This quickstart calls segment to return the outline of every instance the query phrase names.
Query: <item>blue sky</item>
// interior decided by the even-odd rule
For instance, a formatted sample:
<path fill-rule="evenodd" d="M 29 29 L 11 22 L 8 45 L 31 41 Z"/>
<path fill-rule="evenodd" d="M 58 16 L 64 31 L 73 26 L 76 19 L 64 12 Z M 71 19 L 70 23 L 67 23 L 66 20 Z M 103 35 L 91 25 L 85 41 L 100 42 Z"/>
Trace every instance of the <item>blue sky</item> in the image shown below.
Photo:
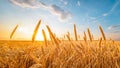
<path fill-rule="evenodd" d="M 40 18 L 42 21 L 41 26 L 39 30 L 38 36 L 41 36 L 41 29 L 45 29 L 47 32 L 45 25 L 49 25 L 54 33 L 56 33 L 56 35 L 61 36 L 67 33 L 68 30 L 71 34 L 73 37 L 73 24 L 75 23 L 77 26 L 77 30 L 82 39 L 82 36 L 84 31 L 87 32 L 87 28 L 90 28 L 91 32 L 97 40 L 100 36 L 100 33 L 98 27 L 98 25 L 101 25 L 108 39 L 111 38 L 112 38 L 116 40 L 120 40 L 120 0 L 0 0 L 0 34 L 1 32 L 0 38 L 3 39 L 8 39 L 10 33 L 15 26 L 16 25 L 18 24 L 19 26 L 18 30 L 16 33 L 16 37 L 13 38 L 16 39 L 30 39 L 35 26 Z"/>

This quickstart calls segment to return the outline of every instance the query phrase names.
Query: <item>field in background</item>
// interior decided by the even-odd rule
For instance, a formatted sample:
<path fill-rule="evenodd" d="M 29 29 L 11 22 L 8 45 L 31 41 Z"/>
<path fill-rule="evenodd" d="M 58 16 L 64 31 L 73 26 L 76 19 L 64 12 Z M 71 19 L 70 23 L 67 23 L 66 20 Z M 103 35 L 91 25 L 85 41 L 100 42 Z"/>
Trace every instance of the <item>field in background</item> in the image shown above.
<path fill-rule="evenodd" d="M 104 42 L 104 40 L 99 47 L 98 44 L 99 41 L 95 41 L 91 42 L 89 41 L 86 45 L 85 41 L 62 41 L 59 45 L 59 46 L 54 44 L 51 42 L 50 41 L 46 47 L 44 43 L 45 42 L 30 42 L 10 41 L 0 41 L 0 68 L 35 68 L 70 68 L 108 68 L 119 68 L 120 66 L 120 42 L 118 41 L 108 41 Z"/>
<path fill-rule="evenodd" d="M 72 39 L 69 32 L 61 39 L 56 37 L 56 36 L 52 31 L 48 25 L 46 25 L 46 27 L 49 33 L 50 39 L 52 41 L 48 41 L 44 29 L 42 29 L 42 32 L 44 39 L 43 41 L 35 41 L 36 36 L 40 25 L 41 23 L 41 19 L 36 26 L 34 31 L 33 33 L 32 40 L 30 41 L 13 41 L 11 40 L 14 34 L 18 27 L 18 25 L 14 28 L 10 36 L 10 40 L 6 41 L 0 41 L 0 68 L 120 68 L 120 43 L 119 41 L 115 41 L 111 39 L 109 40 L 106 39 L 104 32 L 101 26 L 98 26 L 101 33 L 99 39 L 95 41 L 94 38 L 94 37 L 89 28 L 88 27 L 87 32 L 84 32 L 84 36 L 82 38 L 85 40 L 79 40 L 77 33 L 76 25 L 74 23 L 74 39 Z M 66 39 L 68 40 L 65 40 Z"/>

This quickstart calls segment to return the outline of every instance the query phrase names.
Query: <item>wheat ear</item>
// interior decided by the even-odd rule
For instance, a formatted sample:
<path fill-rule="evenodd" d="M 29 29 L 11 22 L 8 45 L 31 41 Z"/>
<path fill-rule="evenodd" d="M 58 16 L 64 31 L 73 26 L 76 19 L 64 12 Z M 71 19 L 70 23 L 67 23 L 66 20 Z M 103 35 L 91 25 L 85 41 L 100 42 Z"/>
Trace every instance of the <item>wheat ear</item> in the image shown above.
<path fill-rule="evenodd" d="M 14 34 L 18 27 L 18 25 L 16 25 L 16 26 L 13 30 L 10 36 L 10 40 L 12 38 Z"/>
<path fill-rule="evenodd" d="M 77 35 L 76 25 L 74 23 L 74 30 L 75 40 L 77 41 L 78 40 Z"/>
<path fill-rule="evenodd" d="M 47 24 L 46 26 L 50 35 L 50 37 L 52 37 L 56 45 L 59 45 L 58 41 L 57 41 L 52 32 L 49 26 Z"/>
<path fill-rule="evenodd" d="M 39 27 L 41 23 L 41 19 L 36 26 L 34 32 L 33 31 L 32 41 L 34 41 L 36 37 Z"/>
<path fill-rule="evenodd" d="M 92 42 L 92 38 L 91 33 L 89 28 L 87 29 L 90 41 Z"/>
<path fill-rule="evenodd" d="M 44 39 L 45 44 L 47 47 L 47 38 L 44 30 L 42 28 L 42 32 Z"/>
<path fill-rule="evenodd" d="M 103 30 L 101 26 L 99 26 L 99 28 L 103 38 L 103 40 L 106 40 L 106 38 Z"/>

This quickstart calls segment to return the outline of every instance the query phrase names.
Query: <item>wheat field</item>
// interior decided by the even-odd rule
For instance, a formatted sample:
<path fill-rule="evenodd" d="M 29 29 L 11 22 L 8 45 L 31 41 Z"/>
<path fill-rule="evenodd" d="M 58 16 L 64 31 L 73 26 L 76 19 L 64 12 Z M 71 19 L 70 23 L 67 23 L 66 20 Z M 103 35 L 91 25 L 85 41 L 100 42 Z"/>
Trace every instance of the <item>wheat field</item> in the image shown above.
<path fill-rule="evenodd" d="M 87 29 L 87 33 L 84 32 L 84 36 L 83 39 L 85 40 L 79 40 L 77 33 L 76 25 L 74 23 L 74 30 L 75 40 L 71 39 L 70 33 L 68 32 L 66 33 L 69 33 L 64 36 L 68 39 L 66 40 L 57 38 L 53 33 L 48 24 L 46 27 L 49 33 L 51 41 L 49 40 L 47 40 L 46 34 L 44 30 L 45 29 L 42 29 L 42 33 L 44 38 L 44 41 L 35 41 L 35 38 L 41 23 L 41 20 L 40 20 L 37 25 L 33 33 L 32 40 L 33 41 L 15 41 L 9 40 L 5 41 L 0 41 L 0 68 L 120 68 L 120 42 L 118 41 L 111 40 L 107 40 L 104 32 L 101 26 L 100 25 L 98 26 L 99 30 L 101 33 L 99 37 L 99 40 L 94 40 L 94 39 L 90 31 L 90 28 Z M 12 32 L 10 36 L 10 39 L 12 38 L 14 34 L 18 27 L 18 25 L 17 25 Z M 87 37 L 88 34 L 88 39 Z M 88 40 L 89 39 L 91 40 Z"/>

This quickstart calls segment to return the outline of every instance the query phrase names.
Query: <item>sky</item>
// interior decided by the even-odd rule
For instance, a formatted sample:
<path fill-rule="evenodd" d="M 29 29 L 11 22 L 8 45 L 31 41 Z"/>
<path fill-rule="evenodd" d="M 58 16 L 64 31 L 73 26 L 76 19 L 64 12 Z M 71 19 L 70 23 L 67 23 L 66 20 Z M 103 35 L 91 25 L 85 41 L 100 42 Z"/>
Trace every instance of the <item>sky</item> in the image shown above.
<path fill-rule="evenodd" d="M 116 40 L 120 40 L 120 0 L 0 0 L 0 40 L 8 40 L 10 35 L 12 31 L 16 25 L 20 25 L 14 35 L 13 39 L 22 40 L 30 40 L 32 37 L 33 32 L 35 27 L 39 20 L 42 20 L 38 33 L 36 39 L 39 40 L 43 40 L 42 34 L 41 30 L 44 29 L 47 35 L 48 36 L 49 36 L 46 28 L 46 25 L 50 25 L 49 26 L 54 33 L 55 33 L 57 37 L 64 37 L 62 36 L 68 33 L 66 32 L 70 32 L 72 38 L 73 37 L 74 39 L 73 24 L 76 24 L 77 28 L 77 32 L 81 39 L 83 38 L 83 34 L 84 30 L 87 34 L 87 28 L 90 28 L 90 30 L 96 40 L 97 39 L 101 37 L 101 35 L 98 26 L 99 25 L 101 25 L 104 31 L 107 38 L 108 39 L 112 38 L 112 39 Z"/>

